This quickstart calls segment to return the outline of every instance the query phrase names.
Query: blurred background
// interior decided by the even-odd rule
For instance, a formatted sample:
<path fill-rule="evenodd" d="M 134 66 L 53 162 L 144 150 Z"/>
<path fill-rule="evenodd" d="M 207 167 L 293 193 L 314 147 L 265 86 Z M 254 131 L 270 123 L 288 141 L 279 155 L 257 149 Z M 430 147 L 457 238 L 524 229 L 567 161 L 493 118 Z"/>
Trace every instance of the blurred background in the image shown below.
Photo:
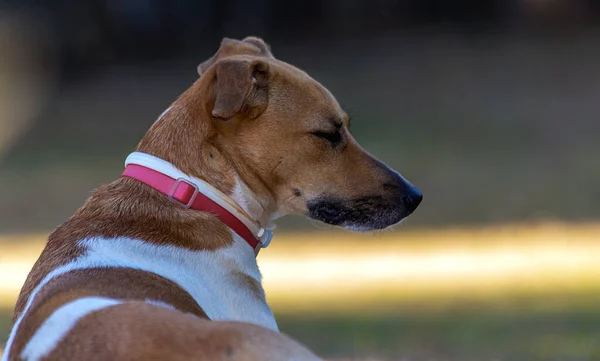
<path fill-rule="evenodd" d="M 300 67 L 329 88 L 353 118 L 353 133 L 366 149 L 396 169 L 423 191 L 425 200 L 415 214 L 393 231 L 360 236 L 292 216 L 279 221 L 274 244 L 259 256 L 268 297 L 283 330 L 329 359 L 449 360 L 600 360 L 600 40 L 600 2 L 591 0 L 335 0 L 326 1 L 224 0 L 167 1 L 149 0 L 0 0 L 0 350 L 8 334 L 12 308 L 24 279 L 43 246 L 46 235 L 83 203 L 92 189 L 119 176 L 124 159 L 161 112 L 197 78 L 196 65 L 216 52 L 222 37 L 262 36 L 271 46 L 275 57 Z"/>

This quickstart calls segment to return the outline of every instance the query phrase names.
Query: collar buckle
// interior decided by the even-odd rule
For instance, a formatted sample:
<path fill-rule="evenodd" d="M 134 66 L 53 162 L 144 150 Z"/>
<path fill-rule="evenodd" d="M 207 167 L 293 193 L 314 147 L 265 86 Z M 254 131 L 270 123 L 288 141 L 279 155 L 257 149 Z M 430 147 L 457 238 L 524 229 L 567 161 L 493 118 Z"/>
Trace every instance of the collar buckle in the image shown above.
<path fill-rule="evenodd" d="M 268 247 L 272 239 L 274 234 L 272 230 L 263 228 L 259 231 L 259 238 L 260 244 L 262 245 L 262 249 Z"/>
<path fill-rule="evenodd" d="M 172 187 L 167 196 L 169 200 L 181 206 L 185 209 L 189 209 L 191 207 L 199 192 L 198 186 L 189 180 L 183 178 L 178 178 L 174 182 Z M 187 189 L 182 189 L 181 185 L 182 186 L 187 186 Z"/>
<path fill-rule="evenodd" d="M 265 248 L 269 245 L 272 239 L 274 234 L 272 230 L 270 229 L 261 228 L 259 231 L 258 236 L 259 239 L 255 248 L 254 249 L 255 256 L 257 256 L 260 250 L 260 249 Z"/>

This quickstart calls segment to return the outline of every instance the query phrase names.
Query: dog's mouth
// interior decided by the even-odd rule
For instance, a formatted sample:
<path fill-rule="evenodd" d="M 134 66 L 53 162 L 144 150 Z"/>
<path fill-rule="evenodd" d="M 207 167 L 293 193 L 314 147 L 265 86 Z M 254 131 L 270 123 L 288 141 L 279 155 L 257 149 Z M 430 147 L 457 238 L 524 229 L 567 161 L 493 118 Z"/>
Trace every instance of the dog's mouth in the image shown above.
<path fill-rule="evenodd" d="M 324 196 L 318 197 L 307 202 L 308 210 L 308 216 L 313 219 L 329 224 L 342 227 L 352 231 L 365 232 L 384 229 L 398 223 L 409 215 L 416 209 L 423 196 L 419 193 L 414 195 L 390 199 L 382 196 L 367 196 L 349 200 L 331 196 Z"/>

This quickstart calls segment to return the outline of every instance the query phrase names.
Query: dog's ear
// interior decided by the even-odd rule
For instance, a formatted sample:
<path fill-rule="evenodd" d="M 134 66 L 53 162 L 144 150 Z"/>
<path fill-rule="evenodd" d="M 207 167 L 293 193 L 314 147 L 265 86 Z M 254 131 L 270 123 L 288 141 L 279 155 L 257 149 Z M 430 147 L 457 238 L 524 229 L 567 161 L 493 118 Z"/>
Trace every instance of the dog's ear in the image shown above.
<path fill-rule="evenodd" d="M 213 82 L 213 92 L 215 99 L 214 105 L 212 111 L 212 116 L 223 119 L 229 119 L 243 111 L 248 118 L 255 118 L 265 110 L 268 104 L 268 96 L 269 68 L 267 62 L 259 59 L 250 60 L 239 57 L 237 58 L 233 57 L 218 61 L 215 65 L 215 78 Z"/>
<path fill-rule="evenodd" d="M 250 36 L 241 41 L 236 39 L 224 38 L 216 54 L 209 59 L 199 65 L 197 69 L 199 75 L 202 76 L 207 70 L 207 69 L 218 61 L 227 57 L 238 55 L 244 55 L 263 56 L 269 58 L 274 58 L 269 46 L 261 38 Z"/>

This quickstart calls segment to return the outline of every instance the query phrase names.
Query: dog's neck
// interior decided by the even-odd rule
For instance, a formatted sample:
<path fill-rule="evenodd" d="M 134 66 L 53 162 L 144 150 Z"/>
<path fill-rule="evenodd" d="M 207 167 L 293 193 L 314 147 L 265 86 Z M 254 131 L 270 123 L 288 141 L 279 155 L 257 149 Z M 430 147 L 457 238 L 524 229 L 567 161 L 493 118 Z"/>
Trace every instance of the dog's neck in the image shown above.
<path fill-rule="evenodd" d="M 270 227 L 276 213 L 271 200 L 268 196 L 259 196 L 248 187 L 241 172 L 234 168 L 234 163 L 218 143 L 218 134 L 206 109 L 206 105 L 198 101 L 199 96 L 193 96 L 201 91 L 201 82 L 197 81 L 168 108 L 160 116 L 155 122 L 138 145 L 137 151 L 155 156 L 168 162 L 188 175 L 201 179 L 228 196 L 253 220 L 258 223 L 260 227 Z"/>

